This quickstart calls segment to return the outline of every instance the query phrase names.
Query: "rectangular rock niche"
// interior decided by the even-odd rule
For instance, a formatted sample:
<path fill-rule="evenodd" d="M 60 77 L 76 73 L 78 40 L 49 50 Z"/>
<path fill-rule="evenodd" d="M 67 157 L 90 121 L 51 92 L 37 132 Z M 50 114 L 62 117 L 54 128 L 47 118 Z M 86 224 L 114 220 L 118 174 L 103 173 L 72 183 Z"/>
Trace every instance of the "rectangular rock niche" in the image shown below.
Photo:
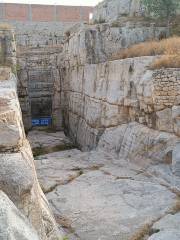
<path fill-rule="evenodd" d="M 48 126 L 52 124 L 52 99 L 53 83 L 51 70 L 41 69 L 33 69 L 35 70 L 30 70 L 28 73 L 28 84 L 29 94 L 31 105 L 31 112 L 32 126 Z"/>

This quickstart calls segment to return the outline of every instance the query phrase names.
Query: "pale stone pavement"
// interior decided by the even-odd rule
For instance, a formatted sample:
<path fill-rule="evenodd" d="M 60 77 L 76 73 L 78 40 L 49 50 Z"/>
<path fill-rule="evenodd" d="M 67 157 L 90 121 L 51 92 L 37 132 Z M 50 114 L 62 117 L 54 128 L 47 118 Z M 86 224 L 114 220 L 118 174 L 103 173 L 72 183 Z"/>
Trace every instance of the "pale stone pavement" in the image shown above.
<path fill-rule="evenodd" d="M 135 163 L 127 159 L 119 159 L 111 154 L 99 149 L 89 152 L 82 152 L 76 149 L 72 149 L 64 151 L 51 153 L 37 157 L 35 162 L 39 181 L 52 208 L 53 212 L 60 227 L 63 227 L 66 236 L 71 240 L 137 240 L 141 239 L 156 240 L 167 240 L 171 239 L 176 240 L 180 240 L 180 232 L 178 228 L 180 221 L 180 201 L 179 197 L 180 189 L 180 179 L 172 174 L 171 167 L 168 163 L 154 163 L 142 158 L 139 164 Z"/>

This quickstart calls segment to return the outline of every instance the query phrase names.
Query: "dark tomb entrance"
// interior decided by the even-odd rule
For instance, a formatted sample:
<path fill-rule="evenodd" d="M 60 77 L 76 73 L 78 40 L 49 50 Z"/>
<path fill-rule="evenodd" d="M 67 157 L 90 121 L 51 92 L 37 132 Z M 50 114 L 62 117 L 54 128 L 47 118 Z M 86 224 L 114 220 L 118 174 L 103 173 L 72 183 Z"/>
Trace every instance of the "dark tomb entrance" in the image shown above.
<path fill-rule="evenodd" d="M 48 126 L 52 124 L 52 93 L 53 87 L 52 74 L 50 70 L 42 69 L 37 69 L 33 70 L 29 70 L 29 79 L 28 83 L 29 93 L 31 104 L 31 108 L 32 126 Z"/>

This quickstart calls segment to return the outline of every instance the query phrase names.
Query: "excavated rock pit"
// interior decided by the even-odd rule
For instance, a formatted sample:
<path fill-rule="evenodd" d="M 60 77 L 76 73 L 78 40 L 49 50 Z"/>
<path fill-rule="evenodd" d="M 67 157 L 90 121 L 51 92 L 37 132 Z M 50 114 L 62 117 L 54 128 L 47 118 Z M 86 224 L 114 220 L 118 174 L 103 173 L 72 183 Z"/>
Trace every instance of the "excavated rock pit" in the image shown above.
<path fill-rule="evenodd" d="M 180 222 L 180 90 L 180 69 L 165 69 L 155 70 L 151 69 L 151 64 L 159 56 L 147 56 L 128 59 L 109 61 L 110 57 L 117 51 L 137 43 L 152 39 L 158 39 L 166 32 L 166 28 L 138 20 L 130 21 L 129 17 L 142 16 L 140 1 L 118 1 L 114 0 L 102 2 L 95 10 L 95 19 L 97 23 L 104 16 L 109 22 L 94 25 L 78 24 L 67 31 L 65 38 L 58 30 L 58 26 L 45 32 L 37 28 L 34 36 L 28 42 L 23 40 L 27 37 L 26 30 L 17 29 L 17 55 L 12 31 L 0 32 L 2 38 L 6 33 L 8 37 L 0 39 L 2 43 L 6 42 L 6 56 L 2 57 L 10 62 L 11 67 L 0 67 L 0 127 L 2 137 L 0 141 L 1 168 L 0 181 L 0 202 L 4 203 L 0 207 L 0 238 L 4 239 L 9 233 L 1 227 L 1 223 L 6 219 L 11 233 L 14 237 L 18 233 L 24 240 L 57 240 L 61 239 L 82 240 L 180 240 L 179 226 Z M 32 128 L 32 118 L 52 116 L 52 125 L 46 128 Z M 14 226 L 7 216 L 15 216 L 18 222 Z M 40 38 L 44 33 L 45 39 Z M 23 123 L 27 133 L 25 135 Z"/>
<path fill-rule="evenodd" d="M 84 239 L 88 240 L 97 239 L 127 240 L 132 239 L 164 239 L 163 236 L 167 239 L 179 239 L 179 232 L 176 227 L 180 222 L 179 214 L 180 206 L 179 192 L 180 188 L 180 179 L 172 174 L 170 163 L 154 161 L 147 158 L 141 158 L 134 160 L 128 160 L 125 158 L 119 158 L 111 153 L 103 150 L 100 143 L 96 151 L 85 152 L 75 149 L 51 153 L 36 157 L 35 164 L 40 184 L 53 210 L 57 223 L 64 228 L 65 234 L 69 239 Z M 175 225 L 171 226 L 171 220 Z M 173 219 L 168 221 L 165 219 Z"/>
<path fill-rule="evenodd" d="M 180 180 L 178 171 L 179 161 L 178 153 L 179 135 L 179 69 L 171 69 L 152 71 L 149 67 L 156 57 L 143 57 L 112 61 L 107 61 L 109 56 L 116 50 L 122 48 L 122 43 L 127 47 L 136 42 L 140 42 L 152 37 L 158 37 L 165 28 L 159 27 L 153 29 L 149 26 L 136 26 L 132 33 L 131 27 L 126 26 L 112 27 L 107 24 L 100 26 L 82 26 L 72 31 L 64 43 L 56 61 L 57 71 L 53 69 L 54 78 L 53 87 L 53 104 L 56 115 L 61 114 L 63 120 L 59 121 L 69 139 L 61 132 L 46 132 L 35 130 L 29 132 L 28 137 L 35 155 L 35 164 L 39 182 L 50 204 L 59 227 L 63 227 L 64 235 L 70 240 L 152 240 L 179 239 L 180 232 L 175 228 L 179 224 L 180 198 Z M 52 65 L 56 55 L 52 55 Z M 122 37 L 124 41 L 119 41 Z"/>

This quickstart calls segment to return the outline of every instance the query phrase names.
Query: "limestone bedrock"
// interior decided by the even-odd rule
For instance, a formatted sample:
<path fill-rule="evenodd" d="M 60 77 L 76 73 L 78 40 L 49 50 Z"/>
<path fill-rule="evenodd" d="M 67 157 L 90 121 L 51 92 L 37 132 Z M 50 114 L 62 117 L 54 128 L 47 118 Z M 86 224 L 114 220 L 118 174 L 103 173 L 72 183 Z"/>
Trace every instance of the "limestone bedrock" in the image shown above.
<path fill-rule="evenodd" d="M 53 210 L 56 220 L 64 229 L 69 240 L 85 239 L 89 240 L 96 239 L 129 240 L 139 234 L 145 229 L 148 237 L 151 230 L 151 225 L 168 214 L 170 215 L 179 210 L 178 206 L 179 202 L 177 193 L 180 189 L 180 179 L 172 174 L 171 167 L 168 163 L 162 163 L 141 157 L 139 161 L 135 161 L 116 157 L 109 152 L 99 150 L 88 152 L 82 152 L 76 149 L 60 152 L 52 153 L 38 157 L 35 162 L 39 181 Z M 179 224 L 178 219 L 174 218 L 174 222 L 167 223 L 173 235 L 171 236 L 176 236 L 179 231 L 175 226 Z M 171 229 L 171 224 L 175 227 Z M 161 230 L 162 234 L 166 234 Z"/>
<path fill-rule="evenodd" d="M 134 44 L 154 39 L 160 40 L 167 32 L 166 27 L 157 26 L 137 18 L 133 22 L 131 17 L 142 16 L 143 12 L 139 0 L 106 0 L 95 8 L 94 20 L 97 24 L 79 24 L 66 31 L 66 36 L 62 36 L 62 31 L 58 31 L 59 25 L 52 23 L 52 29 L 46 30 L 47 23 L 29 25 L 27 30 L 17 23 L 17 66 L 14 45 L 14 39 L 8 31 L 0 33 L 7 36 L 7 56 L 3 55 L 3 61 L 12 64 L 12 69 L 5 67 L 0 68 L 0 131 L 2 136 L 0 140 L 0 188 L 4 193 L 0 194 L 0 200 L 5 204 L 0 207 L 11 229 L 15 229 L 12 234 L 19 233 L 19 226 L 24 226 L 23 230 L 27 230 L 31 238 L 45 240 L 59 240 L 60 235 L 66 235 L 71 240 L 165 240 L 179 239 L 179 235 L 180 187 L 180 162 L 179 158 L 180 126 L 180 69 L 172 68 L 153 70 L 152 63 L 160 56 L 146 56 L 124 59 L 118 59 L 117 52 Z M 65 131 L 66 136 L 60 132 L 53 133 L 34 130 L 28 134 L 31 144 L 36 156 L 35 166 L 31 148 L 24 132 L 23 121 L 27 131 L 31 128 L 31 118 L 52 116 L 53 129 Z M 58 152 L 60 146 L 76 146 L 82 150 L 74 149 Z M 8 220 L 8 214 L 17 217 L 17 226 Z M 21 225 L 18 216 L 18 209 L 23 214 Z M 47 199 L 54 213 L 55 219 L 51 213 Z M 22 230 L 22 238 L 28 238 Z M 59 233 L 58 228 L 63 228 L 63 232 Z M 12 70 L 18 75 L 18 81 Z M 44 156 L 43 151 L 50 153 Z M 106 18 L 108 22 L 102 20 Z M 18 90 L 19 102 L 17 95 Z"/>
<path fill-rule="evenodd" d="M 28 220 L 16 207 L 5 194 L 1 191 L 0 192 L 0 239 L 5 240 L 3 239 L 12 240 L 38 240 L 40 239 L 37 234 L 37 233 L 32 226 Z"/>
<path fill-rule="evenodd" d="M 21 112 L 17 94 L 17 80 L 14 74 L 12 73 L 10 68 L 1 67 L 0 70 L 1 74 L 0 87 L 0 129 L 1 133 L 0 144 L 0 161 L 1 165 L 0 172 L 0 188 L 10 199 L 14 204 L 29 221 L 36 231 L 38 235 L 38 239 L 46 240 L 51 239 L 59 239 L 60 234 L 59 233 L 54 219 L 52 215 L 47 201 L 39 185 L 34 165 L 34 161 L 31 149 L 28 141 L 27 141 L 23 126 Z M 20 227 L 23 223 L 15 226 L 7 219 L 9 225 L 9 229 L 13 228 L 15 232 L 17 227 L 17 231 L 16 233 L 12 230 L 12 239 L 36 239 L 35 236 L 27 238 L 28 232 L 24 235 L 23 231 L 18 233 Z M 4 234 L 3 236 L 2 240 L 6 239 Z M 3 202 L 3 195 L 0 198 Z M 16 216 L 16 211 L 12 210 Z M 3 211 L 1 204 L 0 209 Z M 18 234 L 15 237 L 13 234 Z M 29 230 L 27 224 L 27 231 Z M 23 218 L 21 222 L 24 222 Z M 24 231 L 26 230 L 25 226 Z"/>
<path fill-rule="evenodd" d="M 166 239 L 170 240 L 171 238 L 178 239 L 179 235 L 179 229 L 178 231 L 180 203 L 179 199 L 180 187 L 180 178 L 173 174 L 169 151 L 173 146 L 177 139 L 173 134 L 156 131 L 135 122 L 117 127 L 108 128 L 101 137 L 96 150 L 85 152 L 75 149 L 52 153 L 36 157 L 35 164 L 39 182 L 53 210 L 57 223 L 64 228 L 65 234 L 70 240 L 96 239 L 129 240 L 141 235 L 145 237 L 144 239 Z M 54 136 L 49 135 L 48 138 L 53 140 Z M 151 142 L 151 148 L 148 146 Z"/>

